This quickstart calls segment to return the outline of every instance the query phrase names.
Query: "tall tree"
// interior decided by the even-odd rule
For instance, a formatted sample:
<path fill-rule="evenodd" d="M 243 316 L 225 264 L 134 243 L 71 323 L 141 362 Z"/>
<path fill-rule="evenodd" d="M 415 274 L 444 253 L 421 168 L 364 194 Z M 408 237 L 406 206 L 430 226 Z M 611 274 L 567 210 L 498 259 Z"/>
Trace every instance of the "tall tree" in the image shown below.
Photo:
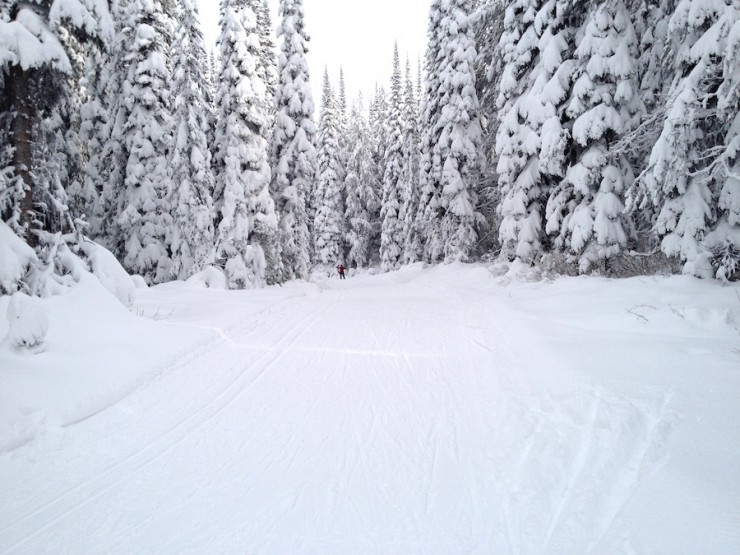
<path fill-rule="evenodd" d="M 397 44 L 394 48 L 389 104 L 389 117 L 388 122 L 389 130 L 387 147 L 385 152 L 381 214 L 382 229 L 380 254 L 381 258 L 381 268 L 385 271 L 395 270 L 400 266 L 403 252 L 403 223 L 399 218 L 402 202 L 402 192 L 400 188 L 400 181 L 403 168 L 403 148 L 405 124 L 404 120 L 402 79 Z"/>
<path fill-rule="evenodd" d="M 722 279 L 737 279 L 740 265 L 740 202 L 737 155 L 740 144 L 738 120 L 739 96 L 736 77 L 740 47 L 740 7 L 735 3 L 718 0 L 707 3 L 688 0 L 680 0 L 670 21 L 671 50 L 677 74 L 669 94 L 669 101 L 661 134 L 652 151 L 645 183 L 649 199 L 658 214 L 656 224 L 662 250 L 666 255 L 681 258 L 685 273 L 703 277 L 715 276 Z"/>
<path fill-rule="evenodd" d="M 220 213 L 220 221 L 218 225 L 217 258 L 223 261 L 230 288 L 260 287 L 268 278 L 268 261 L 276 257 L 272 253 L 277 224 L 274 203 L 269 193 L 270 171 L 267 152 L 269 123 L 265 99 L 267 88 L 259 73 L 261 51 L 257 18 L 258 5 L 256 0 L 221 0 L 221 31 L 218 42 L 222 61 L 222 69 L 215 101 L 218 112 L 216 135 L 216 184 L 214 202 Z"/>
<path fill-rule="evenodd" d="M 443 255 L 444 247 L 441 235 L 441 217 L 443 213 L 441 194 L 441 179 L 442 171 L 441 160 L 435 156 L 434 150 L 441 136 L 441 128 L 439 121 L 444 101 L 440 94 L 441 78 L 437 65 L 442 56 L 443 43 L 442 36 L 443 4 L 442 0 L 432 0 L 430 7 L 427 36 L 428 40 L 424 61 L 425 74 L 421 113 L 421 126 L 422 132 L 420 146 L 421 155 L 419 181 L 419 198 L 416 219 L 416 226 L 423 238 L 424 260 L 428 262 L 440 260 Z"/>
<path fill-rule="evenodd" d="M 304 27 L 304 13 L 302 0 L 281 0 L 279 7 L 281 22 L 278 28 L 280 51 L 278 62 L 279 79 L 276 94 L 276 121 L 272 144 L 272 156 L 274 171 L 272 190 L 280 213 L 279 240 L 282 251 L 281 266 L 276 279 L 283 280 L 307 277 L 309 269 L 309 225 L 306 207 L 306 200 L 313 190 L 317 168 L 316 130 L 313 120 L 314 105 L 312 97 L 307 59 L 309 38 Z"/>
<path fill-rule="evenodd" d="M 372 185 L 371 134 L 365 115 L 361 94 L 351 109 L 348 125 L 348 144 L 351 148 L 348 160 L 344 185 L 346 193 L 346 208 L 345 215 L 347 226 L 348 253 L 347 264 L 352 267 L 366 267 L 371 263 L 372 257 L 371 249 L 374 232 L 374 218 L 379 209 L 380 201 Z"/>
<path fill-rule="evenodd" d="M 403 262 L 407 264 L 416 262 L 422 259 L 423 252 L 420 233 L 416 226 L 415 218 L 418 208 L 418 193 L 420 160 L 419 143 L 420 139 L 419 126 L 419 107 L 411 72 L 410 63 L 407 58 L 404 93 L 404 133 L 402 154 L 403 166 L 400 179 L 401 203 L 401 212 L 400 218 L 402 226 L 403 250 Z"/>
<path fill-rule="evenodd" d="M 320 265 L 335 265 L 339 263 L 342 252 L 341 233 L 343 227 L 343 211 L 341 194 L 342 174 L 339 146 L 339 122 L 336 99 L 329 80 L 328 71 L 324 71 L 323 90 L 319 134 L 318 183 L 315 191 L 314 204 L 316 213 L 314 225 L 314 249 L 316 263 Z"/>
<path fill-rule="evenodd" d="M 170 52 L 172 36 L 172 21 L 164 11 L 161 2 L 154 0 L 132 0 L 125 9 L 128 19 L 124 28 L 124 61 L 126 72 L 121 88 L 121 102 L 126 112 L 125 122 L 121 129 L 121 141 L 125 146 L 126 152 L 124 188 L 116 199 L 117 226 L 123 239 L 123 262 L 126 269 L 133 273 L 142 275 L 148 283 L 161 283 L 169 278 L 172 263 L 170 247 L 173 222 L 171 202 L 171 171 L 169 160 L 172 150 L 172 113 Z"/>
<path fill-rule="evenodd" d="M 441 88 L 439 92 L 445 100 L 438 122 L 442 132 L 434 151 L 434 157 L 440 159 L 442 167 L 441 188 L 444 209 L 441 225 L 445 261 L 469 261 L 476 245 L 477 237 L 476 228 L 482 218 L 477 210 L 480 163 L 481 134 L 475 76 L 476 51 L 470 17 L 473 6 L 472 0 L 454 0 L 446 6 L 446 13 L 442 20 L 442 58 L 438 66 Z"/>
<path fill-rule="evenodd" d="M 590 16 L 575 54 L 578 64 L 574 77 L 573 90 L 565 113 L 573 119 L 572 136 L 576 146 L 576 162 L 568 169 L 561 185 L 554 193 L 548 206 L 548 232 L 558 232 L 556 245 L 567 248 L 573 260 L 577 261 L 582 272 L 588 271 L 600 261 L 606 261 L 618 254 L 625 245 L 627 238 L 623 223 L 624 193 L 634 176 L 627 160 L 615 158 L 611 147 L 621 136 L 635 125 L 642 110 L 636 73 L 637 39 L 626 8 L 621 0 L 613 0 L 596 7 Z"/>
<path fill-rule="evenodd" d="M 4 0 L 0 20 L 0 73 L 4 74 L 0 82 L 0 111 L 0 124 L 6 127 L 2 134 L 4 144 L 0 144 L 0 162 L 6 165 L 0 168 L 0 184 L 4 185 L 0 199 L 0 215 L 18 235 L 32 245 L 36 245 L 38 240 L 37 229 L 43 225 L 44 207 L 52 205 L 66 211 L 66 196 L 63 190 L 43 190 L 33 177 L 33 144 L 39 140 L 40 120 L 43 110 L 52 108 L 60 98 L 60 89 L 56 86 L 73 68 L 59 33 L 65 27 L 84 39 L 108 39 L 112 34 L 112 21 L 106 4 L 90 0 L 56 0 L 40 3 L 31 3 L 14 0 Z M 64 223 L 69 223 L 69 219 L 63 216 Z"/>
<path fill-rule="evenodd" d="M 211 169 L 211 157 L 207 141 L 211 115 L 210 110 L 205 45 L 198 19 L 197 8 L 192 0 L 181 0 L 177 21 L 177 33 L 175 39 L 173 70 L 174 120 L 174 141 L 171 162 L 173 173 L 173 191 L 172 206 L 175 210 L 174 227 L 172 235 L 173 278 L 185 279 L 213 261 L 214 232 L 213 225 L 213 205 L 211 194 L 214 188 L 214 179 Z"/>

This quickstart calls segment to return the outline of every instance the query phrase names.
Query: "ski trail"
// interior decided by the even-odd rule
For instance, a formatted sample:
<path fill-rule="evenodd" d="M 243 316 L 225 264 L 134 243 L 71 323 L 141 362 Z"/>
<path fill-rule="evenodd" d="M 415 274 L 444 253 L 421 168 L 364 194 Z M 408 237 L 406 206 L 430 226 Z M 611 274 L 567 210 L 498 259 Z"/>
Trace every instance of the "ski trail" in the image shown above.
<path fill-rule="evenodd" d="M 135 474 L 161 458 L 233 403 L 248 388 L 264 374 L 278 358 L 284 354 L 329 308 L 324 307 L 317 313 L 311 314 L 294 325 L 275 346 L 273 350 L 266 352 L 253 363 L 246 366 L 236 379 L 226 385 L 206 404 L 172 427 L 165 430 L 158 438 L 94 476 L 67 490 L 52 500 L 0 528 L 0 545 L 8 545 L 8 550 L 17 549 L 36 536 L 51 527 L 67 515 L 78 510 L 130 478 Z M 32 526 L 33 521 L 45 522 L 42 526 Z M 258 368 L 252 375 L 246 371 L 253 368 Z M 186 360 L 180 368 L 194 361 Z M 5 537 L 15 538 L 8 541 Z"/>

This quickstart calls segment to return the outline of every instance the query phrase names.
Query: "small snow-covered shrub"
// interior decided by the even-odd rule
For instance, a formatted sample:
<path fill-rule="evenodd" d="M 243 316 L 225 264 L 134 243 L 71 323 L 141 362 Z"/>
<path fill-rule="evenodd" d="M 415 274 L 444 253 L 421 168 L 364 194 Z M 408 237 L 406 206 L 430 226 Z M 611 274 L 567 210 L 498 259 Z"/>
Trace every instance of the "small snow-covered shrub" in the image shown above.
<path fill-rule="evenodd" d="M 32 264 L 37 258 L 33 249 L 27 245 L 24 241 L 14 234 L 10 227 L 0 220 L 0 294 L 12 294 L 21 289 L 21 285 L 24 278 L 27 274 Z"/>
<path fill-rule="evenodd" d="M 48 330 L 48 315 L 41 299 L 29 296 L 23 293 L 19 292 L 13 295 L 8 305 L 7 314 L 9 329 L 4 342 L 16 349 L 38 350 L 43 344 Z"/>
<path fill-rule="evenodd" d="M 191 286 L 201 288 L 226 290 L 228 287 L 228 281 L 224 272 L 219 268 L 212 266 L 205 267 L 205 269 L 186 280 L 186 283 Z"/>
<path fill-rule="evenodd" d="M 135 285 L 131 278 L 112 253 L 100 245 L 88 240 L 82 240 L 80 244 L 80 250 L 88 261 L 92 273 L 97 277 L 104 287 L 116 297 L 124 306 L 129 307 L 133 304 L 135 289 Z"/>

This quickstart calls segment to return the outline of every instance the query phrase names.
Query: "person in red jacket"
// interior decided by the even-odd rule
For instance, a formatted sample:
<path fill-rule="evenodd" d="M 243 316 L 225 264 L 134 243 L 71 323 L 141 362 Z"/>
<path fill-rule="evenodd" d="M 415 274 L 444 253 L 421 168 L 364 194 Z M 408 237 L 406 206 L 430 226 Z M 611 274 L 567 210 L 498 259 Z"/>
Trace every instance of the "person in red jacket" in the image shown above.
<path fill-rule="evenodd" d="M 340 262 L 340 264 L 337 268 L 340 278 L 341 279 L 345 279 L 345 271 L 347 270 Z"/>

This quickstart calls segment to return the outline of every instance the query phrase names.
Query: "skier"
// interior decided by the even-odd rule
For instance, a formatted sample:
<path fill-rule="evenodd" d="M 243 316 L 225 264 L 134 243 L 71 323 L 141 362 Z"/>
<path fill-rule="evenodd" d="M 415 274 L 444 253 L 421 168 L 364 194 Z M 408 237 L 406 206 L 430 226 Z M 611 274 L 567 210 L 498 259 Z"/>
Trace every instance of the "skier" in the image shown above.
<path fill-rule="evenodd" d="M 340 279 L 345 279 L 345 272 L 347 269 L 340 263 L 341 264 L 337 266 L 338 274 L 339 272 Z"/>

